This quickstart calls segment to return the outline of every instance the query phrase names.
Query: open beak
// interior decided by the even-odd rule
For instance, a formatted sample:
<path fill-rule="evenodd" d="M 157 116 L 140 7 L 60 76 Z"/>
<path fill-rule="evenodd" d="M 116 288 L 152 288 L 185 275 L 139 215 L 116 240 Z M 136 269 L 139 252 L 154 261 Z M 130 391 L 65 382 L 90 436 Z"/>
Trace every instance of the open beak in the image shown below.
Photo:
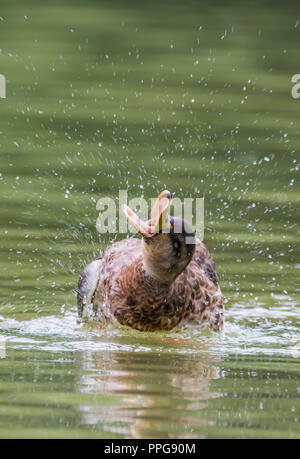
<path fill-rule="evenodd" d="M 125 216 L 129 222 L 142 236 L 147 238 L 151 237 L 157 233 L 165 228 L 169 228 L 169 210 L 171 203 L 171 193 L 165 189 L 158 197 L 151 211 L 150 218 L 147 222 L 143 222 L 128 206 L 124 205 L 122 207 Z"/>
<path fill-rule="evenodd" d="M 152 231 L 156 233 L 170 226 L 169 221 L 169 210 L 171 203 L 172 198 L 170 191 L 164 190 L 158 197 L 151 211 L 149 223 L 150 223 Z"/>

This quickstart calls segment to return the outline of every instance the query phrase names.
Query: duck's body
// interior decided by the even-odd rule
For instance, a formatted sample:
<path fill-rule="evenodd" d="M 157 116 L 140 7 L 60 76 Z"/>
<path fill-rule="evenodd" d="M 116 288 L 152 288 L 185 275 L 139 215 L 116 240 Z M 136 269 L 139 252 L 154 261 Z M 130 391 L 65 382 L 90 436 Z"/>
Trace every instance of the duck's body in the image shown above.
<path fill-rule="evenodd" d="M 85 319 L 85 304 L 91 304 L 95 318 L 103 322 L 110 320 L 116 320 L 120 323 L 141 331 L 170 330 L 176 326 L 190 322 L 206 323 L 212 328 L 216 330 L 223 326 L 223 301 L 221 292 L 218 285 L 218 278 L 214 263 L 205 245 L 194 237 L 192 232 L 187 232 L 183 229 L 178 235 L 173 230 L 168 234 L 159 233 L 142 239 L 132 238 L 126 239 L 111 245 L 93 262 L 86 266 L 79 279 L 78 298 L 78 313 L 80 318 Z M 188 245 L 184 243 L 184 238 L 192 235 L 193 239 Z M 172 228 L 175 220 L 171 218 Z"/>

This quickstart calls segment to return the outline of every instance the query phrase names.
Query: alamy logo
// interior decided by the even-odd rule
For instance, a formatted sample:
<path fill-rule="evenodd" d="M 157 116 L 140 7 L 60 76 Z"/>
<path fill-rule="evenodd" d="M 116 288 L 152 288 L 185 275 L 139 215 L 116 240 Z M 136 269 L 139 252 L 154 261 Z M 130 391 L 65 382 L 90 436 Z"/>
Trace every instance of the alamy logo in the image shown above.
<path fill-rule="evenodd" d="M 4 75 L 0 74 L 0 98 L 6 98 L 6 80 Z"/>
<path fill-rule="evenodd" d="M 110 197 L 106 196 L 100 198 L 97 203 L 96 208 L 99 212 L 96 224 L 97 231 L 102 234 L 107 233 L 127 233 L 128 230 L 133 233 L 145 234 L 149 231 L 155 232 L 157 231 L 170 232 L 169 218 L 172 215 L 183 219 L 191 225 L 196 235 L 200 240 L 204 240 L 204 198 L 184 198 L 183 200 L 179 198 L 172 198 L 170 193 L 166 190 L 160 194 L 158 198 L 153 198 L 148 201 L 140 197 L 136 197 L 130 200 L 127 207 L 128 196 L 126 190 L 119 190 L 119 196 L 116 200 Z M 178 229 L 175 222 L 173 232 L 182 232 L 182 227 L 179 221 L 175 221 L 178 223 Z M 170 212 L 171 201 L 172 203 L 172 212 Z M 135 214 L 136 209 L 139 215 Z M 150 220 L 147 219 L 151 216 Z"/>
<path fill-rule="evenodd" d="M 294 76 L 293 74 L 291 81 L 292 83 L 296 83 L 292 88 L 291 93 L 293 98 L 295 99 L 299 99 L 300 97 L 300 74 L 295 74 Z"/>

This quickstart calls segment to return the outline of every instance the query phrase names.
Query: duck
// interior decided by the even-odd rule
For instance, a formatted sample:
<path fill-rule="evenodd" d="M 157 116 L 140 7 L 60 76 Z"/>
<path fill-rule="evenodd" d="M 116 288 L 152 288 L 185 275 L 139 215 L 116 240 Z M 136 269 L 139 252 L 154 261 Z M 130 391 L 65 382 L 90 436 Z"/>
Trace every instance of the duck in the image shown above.
<path fill-rule="evenodd" d="M 131 209 L 125 204 L 122 209 L 127 220 L 142 237 L 131 237 L 112 243 L 93 261 L 84 268 L 79 277 L 77 295 L 78 320 L 82 322 L 90 320 L 96 320 L 103 324 L 110 322 L 144 332 L 169 331 L 177 327 L 186 327 L 190 324 L 206 325 L 213 330 L 221 330 L 224 322 L 224 304 L 214 261 L 204 243 L 197 238 L 191 225 L 185 220 L 170 215 L 171 193 L 165 189 L 157 198 L 151 211 L 149 220 L 145 222 Z"/>

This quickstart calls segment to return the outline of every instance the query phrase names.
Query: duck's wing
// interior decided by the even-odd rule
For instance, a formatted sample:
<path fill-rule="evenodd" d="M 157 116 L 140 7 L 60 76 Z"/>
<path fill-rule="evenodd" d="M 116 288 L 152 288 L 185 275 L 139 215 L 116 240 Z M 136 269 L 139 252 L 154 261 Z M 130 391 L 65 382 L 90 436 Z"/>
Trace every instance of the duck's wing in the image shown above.
<path fill-rule="evenodd" d="M 216 270 L 215 264 L 207 248 L 204 243 L 197 239 L 196 248 L 193 258 L 197 263 L 201 269 L 202 273 L 211 281 L 212 281 L 217 288 L 219 285 L 219 279 Z"/>
<path fill-rule="evenodd" d="M 197 240 L 196 248 L 192 260 L 183 273 L 179 277 L 176 287 L 179 294 L 176 296 L 180 296 L 180 290 L 184 291 L 186 309 L 182 322 L 183 325 L 194 321 L 201 324 L 208 324 L 210 328 L 217 330 L 222 328 L 224 320 L 224 307 L 222 293 L 218 284 L 218 277 L 214 263 L 205 245 L 201 242 Z"/>
<path fill-rule="evenodd" d="M 105 251 L 103 255 L 103 261 L 102 272 L 104 279 L 108 278 L 109 280 L 115 276 L 119 276 L 122 269 L 130 264 L 136 258 L 141 255 L 141 250 L 142 246 L 141 239 L 133 238 L 128 238 L 117 242 L 109 246 Z"/>
<path fill-rule="evenodd" d="M 88 320 L 88 315 L 87 306 L 93 303 L 93 311 L 97 314 L 99 306 L 104 300 L 106 288 L 112 285 L 119 276 L 122 269 L 141 253 L 141 240 L 134 238 L 128 238 L 108 246 L 106 250 L 97 257 L 97 259 L 87 265 L 80 275 L 78 283 L 77 298 L 77 302 L 78 316 L 80 320 Z"/>
<path fill-rule="evenodd" d="M 82 319 L 84 314 L 85 306 L 91 303 L 97 286 L 100 274 L 102 262 L 102 255 L 95 260 L 86 266 L 80 275 L 78 283 L 77 296 L 77 305 L 78 315 L 79 319 Z"/>

